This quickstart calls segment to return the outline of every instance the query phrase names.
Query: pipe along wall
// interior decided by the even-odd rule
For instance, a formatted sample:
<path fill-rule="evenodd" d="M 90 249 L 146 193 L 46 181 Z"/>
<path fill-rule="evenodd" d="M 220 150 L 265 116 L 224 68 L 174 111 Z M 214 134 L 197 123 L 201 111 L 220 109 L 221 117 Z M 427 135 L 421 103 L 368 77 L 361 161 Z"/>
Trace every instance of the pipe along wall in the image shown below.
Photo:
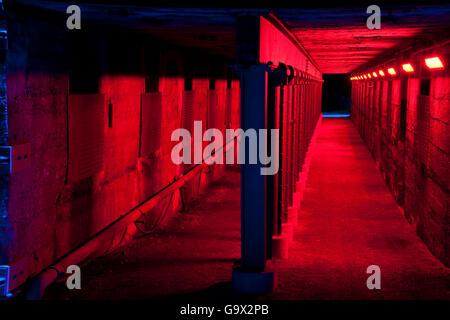
<path fill-rule="evenodd" d="M 434 255 L 442 261 L 446 266 L 450 266 L 450 229 L 448 209 L 449 179 L 448 169 L 449 157 L 449 110 L 450 94 L 449 89 L 450 79 L 449 58 L 450 46 L 448 42 L 430 48 L 397 56 L 396 58 L 358 73 L 352 83 L 352 101 L 351 116 L 362 137 L 367 144 L 387 185 L 409 221 Z M 447 66 L 444 68 L 429 69 L 424 60 L 430 57 L 440 57 Z M 412 66 L 403 68 L 408 64 Z"/>
<path fill-rule="evenodd" d="M 129 31 L 86 23 L 79 34 L 70 34 L 68 30 L 57 27 L 53 16 L 44 16 L 46 22 L 30 16 L 8 21 L 8 29 L 11 39 L 7 55 L 8 145 L 30 145 L 30 165 L 4 178 L 10 180 L 7 210 L 0 234 L 0 264 L 11 265 L 11 290 L 17 288 L 85 242 L 128 212 L 177 180 L 195 165 L 175 165 L 171 160 L 171 151 L 176 142 L 170 141 L 173 130 L 180 128 L 191 128 L 194 120 L 201 120 L 204 127 L 213 127 L 222 130 L 240 127 L 240 93 L 239 82 L 229 67 L 230 60 L 204 51 L 173 46 Z M 138 226 L 144 232 L 152 229 L 178 212 L 194 198 L 207 190 L 208 183 L 220 179 L 225 166 L 213 165 L 195 172 L 195 176 L 149 209 L 142 212 Z M 125 233 L 124 229 L 107 242 L 114 244 L 109 249 L 119 245 Z"/>

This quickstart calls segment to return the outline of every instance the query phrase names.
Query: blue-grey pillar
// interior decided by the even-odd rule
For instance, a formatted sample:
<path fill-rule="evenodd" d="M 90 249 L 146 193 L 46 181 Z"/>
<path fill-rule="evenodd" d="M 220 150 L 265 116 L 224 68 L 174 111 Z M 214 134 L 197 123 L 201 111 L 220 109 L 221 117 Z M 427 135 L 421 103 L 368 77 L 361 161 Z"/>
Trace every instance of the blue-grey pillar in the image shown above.
<path fill-rule="evenodd" d="M 258 160 L 256 164 L 249 163 L 249 154 L 250 148 L 245 148 L 246 142 L 242 138 L 241 142 L 246 152 L 245 164 L 241 164 L 241 259 L 233 269 L 232 283 L 234 292 L 249 294 L 263 294 L 273 291 L 273 273 L 266 270 L 267 244 L 267 215 L 268 211 L 267 200 L 267 176 L 262 174 L 263 166 Z M 240 68 L 241 94 L 241 126 L 244 131 L 253 129 L 257 132 L 261 129 L 267 129 L 267 97 L 268 67 L 262 63 Z M 258 149 L 267 147 L 259 143 L 259 134 L 258 137 Z"/>
<path fill-rule="evenodd" d="M 241 166 L 241 233 L 242 237 L 241 242 L 241 249 L 242 253 L 241 268 L 264 271 L 266 256 L 266 176 L 261 174 L 261 170 L 263 166 L 258 160 L 258 164 L 249 164 L 247 158 L 245 164 Z M 268 67 L 265 65 L 254 65 L 242 71 L 241 78 L 241 88 L 242 92 L 241 107 L 241 125 L 243 130 L 253 129 L 257 130 L 266 128 L 266 101 L 267 75 Z M 246 156 L 248 159 L 248 152 L 246 152 Z M 262 144 L 257 147 L 262 148 Z M 249 147 L 245 149 L 249 152 Z"/>

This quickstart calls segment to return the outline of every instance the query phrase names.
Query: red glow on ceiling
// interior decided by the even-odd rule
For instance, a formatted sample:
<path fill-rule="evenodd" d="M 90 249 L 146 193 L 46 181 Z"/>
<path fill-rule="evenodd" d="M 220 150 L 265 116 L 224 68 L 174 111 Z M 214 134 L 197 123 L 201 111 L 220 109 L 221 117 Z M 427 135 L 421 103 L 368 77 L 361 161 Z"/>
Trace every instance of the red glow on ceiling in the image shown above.
<path fill-rule="evenodd" d="M 408 63 L 407 64 L 403 64 L 402 67 L 405 72 L 414 72 L 414 69 L 412 65 Z"/>
<path fill-rule="evenodd" d="M 374 72 L 372 73 L 375 78 L 378 76 L 376 72 Z"/>
<path fill-rule="evenodd" d="M 385 75 L 385 74 L 383 70 L 379 70 L 379 72 L 380 76 L 384 77 Z"/>
<path fill-rule="evenodd" d="M 426 64 L 428 68 L 433 69 L 440 69 L 444 68 L 444 66 L 440 58 L 438 57 L 432 57 L 430 58 L 426 58 L 425 60 L 425 64 Z"/>

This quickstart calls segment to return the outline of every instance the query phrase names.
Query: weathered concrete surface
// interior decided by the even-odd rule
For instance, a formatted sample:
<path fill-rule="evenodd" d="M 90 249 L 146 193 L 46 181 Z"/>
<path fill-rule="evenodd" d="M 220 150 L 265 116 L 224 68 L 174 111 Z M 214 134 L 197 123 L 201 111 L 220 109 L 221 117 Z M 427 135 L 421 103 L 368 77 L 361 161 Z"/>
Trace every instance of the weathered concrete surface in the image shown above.
<path fill-rule="evenodd" d="M 92 262 L 82 269 L 82 290 L 67 290 L 63 282 L 48 289 L 45 299 L 141 299 L 169 297 L 187 295 L 191 297 L 212 297 L 210 287 L 219 283 L 231 281 L 231 266 L 240 255 L 240 168 L 228 168 L 221 180 L 214 183 L 193 202 L 186 211 L 178 214 L 165 225 L 152 234 L 137 240 L 125 247 L 109 255 Z M 229 293 L 227 289 L 222 293 L 221 289 L 213 291 L 220 295 Z M 224 288 L 230 287 L 225 284 Z"/>
<path fill-rule="evenodd" d="M 381 177 L 369 152 L 350 121 L 346 120 L 324 120 L 318 137 L 316 151 L 313 155 L 305 196 L 294 237 L 289 249 L 289 260 L 277 263 L 278 286 L 273 293 L 264 299 L 449 299 L 449 271 L 430 253 L 403 216 Z M 223 179 L 205 192 L 203 197 L 185 213 L 176 217 L 166 226 L 150 236 L 137 240 L 126 248 L 94 261 L 82 269 L 82 290 L 67 291 L 63 283 L 49 288 L 45 299 L 81 299 L 192 298 L 220 299 L 233 297 L 230 288 L 232 262 L 240 256 L 240 207 L 239 172 L 227 170 Z M 381 267 L 381 290 L 368 290 L 366 286 L 366 268 L 373 263 Z"/>
<path fill-rule="evenodd" d="M 450 91 L 449 86 L 450 72 L 448 68 L 441 70 L 429 70 L 424 63 L 425 58 L 432 56 L 447 57 L 450 47 L 446 42 L 435 48 L 411 53 L 411 57 L 395 57 L 397 65 L 408 58 L 415 67 L 415 73 L 408 75 L 400 72 L 394 77 L 387 77 L 369 81 L 352 81 L 352 118 L 373 156 L 389 189 L 398 203 L 404 210 L 405 216 L 428 247 L 446 266 L 450 266 L 450 224 L 449 201 L 449 143 Z M 383 65 L 372 70 L 387 69 Z M 389 65 L 396 65 L 392 60 Z"/>
<path fill-rule="evenodd" d="M 206 121 L 210 90 L 208 85 L 209 79 L 216 79 L 215 88 L 217 99 L 214 116 L 219 128 L 223 129 L 226 99 L 231 97 L 231 127 L 239 127 L 239 81 L 234 77 L 230 77 L 231 88 L 227 88 L 226 59 L 208 54 L 151 41 L 144 36 L 131 33 L 119 37 L 117 31 L 90 25 L 80 34 L 75 35 L 65 28 L 58 27 L 56 20 L 25 16 L 9 21 L 10 43 L 6 78 L 8 103 L 9 144 L 31 143 L 31 167 L 15 173 L 10 177 L 7 218 L 1 222 L 0 263 L 12 265 L 13 272 L 21 273 L 20 283 L 48 266 L 173 181 L 181 173 L 182 168 L 171 161 L 171 151 L 176 142 L 171 142 L 171 133 L 181 125 L 185 70 L 191 67 L 195 73 L 188 76 L 192 78 L 194 98 L 192 120 Z M 70 95 L 90 93 L 104 95 L 104 111 L 101 125 L 89 127 L 80 144 L 85 146 L 93 132 L 100 133 L 103 146 L 93 146 L 93 154 L 102 158 L 101 167 L 89 176 L 71 180 L 71 164 L 77 162 L 79 167 L 94 161 L 83 152 L 74 152 L 71 145 L 69 101 Z M 159 149 L 150 154 L 140 155 L 141 99 L 146 92 L 146 78 L 156 77 L 159 81 L 155 91 L 161 93 Z M 166 213 L 164 202 L 145 214 L 145 224 L 150 227 L 163 216 L 175 214 L 183 205 L 178 192 Z M 183 187 L 184 204 L 216 177 L 213 169 L 213 174 L 203 175 L 198 186 L 198 177 Z M 78 116 L 80 128 L 85 120 L 81 111 Z M 99 69 L 97 74 L 93 73 L 87 61 Z M 98 88 L 87 88 L 91 82 L 98 82 Z M 72 75 L 81 72 L 82 82 Z M 109 126 L 109 105 L 112 105 L 111 122 Z M 75 159 L 69 155 L 82 154 Z M 206 70 L 200 75 L 199 69 Z"/>

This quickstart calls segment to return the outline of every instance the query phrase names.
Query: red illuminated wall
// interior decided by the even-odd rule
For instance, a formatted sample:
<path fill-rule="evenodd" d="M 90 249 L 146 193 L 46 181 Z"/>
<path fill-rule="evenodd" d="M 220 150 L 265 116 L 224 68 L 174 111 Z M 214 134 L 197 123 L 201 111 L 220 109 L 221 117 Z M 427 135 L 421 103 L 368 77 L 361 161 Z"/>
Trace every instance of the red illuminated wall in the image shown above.
<path fill-rule="evenodd" d="M 396 58 L 383 64 L 364 71 L 363 74 L 383 69 L 387 76 L 360 81 L 356 80 L 352 82 L 352 118 L 373 155 L 388 186 L 397 201 L 404 211 L 405 216 L 428 247 L 445 265 L 450 266 L 450 226 L 448 208 L 449 176 L 448 172 L 449 132 L 448 127 L 449 119 L 450 83 L 449 79 L 450 71 L 448 66 L 442 70 L 431 71 L 424 65 L 424 59 L 431 56 L 439 56 L 448 63 L 448 55 L 450 48 L 447 44 Z M 401 64 L 411 62 L 415 68 L 414 73 L 408 74 L 401 71 Z M 386 70 L 390 67 L 394 67 L 398 74 L 393 77 L 388 76 Z"/>
<path fill-rule="evenodd" d="M 37 273 L 173 181 L 183 173 L 183 167 L 174 165 L 170 157 L 175 142 L 170 141 L 172 131 L 182 126 L 183 94 L 186 78 L 192 78 L 193 112 L 191 120 L 202 120 L 205 128 L 210 97 L 214 93 L 216 100 L 212 116 L 217 127 L 224 130 L 226 106 L 230 105 L 230 127 L 240 127 L 240 94 L 239 81 L 228 72 L 228 61 L 210 54 L 172 46 L 136 35 L 127 37 L 101 28 L 95 28 L 87 42 L 71 43 L 80 46 L 81 51 L 94 51 L 97 56 L 79 58 L 78 64 L 90 63 L 81 76 L 81 86 L 87 86 L 92 66 L 99 65 L 98 92 L 75 92 L 95 95 L 96 99 L 105 97 L 98 113 L 93 109 L 88 109 L 85 114 L 76 109 L 78 105 L 69 105 L 74 95 L 70 90 L 74 56 L 70 56 L 71 47 L 66 44 L 72 40 L 66 31 L 35 19 L 19 23 L 11 22 L 8 27 L 10 36 L 7 83 L 10 144 L 31 143 L 31 167 L 13 174 L 10 178 L 7 219 L 9 225 L 2 238 L 0 262 L 11 265 L 13 270 L 24 270 L 11 286 L 19 284 L 29 276 Z M 159 148 L 147 154 L 140 153 L 140 141 L 142 126 L 142 97 L 146 94 L 160 95 L 161 110 L 150 110 L 149 114 L 160 115 Z M 206 168 L 182 188 L 184 205 L 204 190 L 208 183 L 220 177 L 225 166 L 217 165 Z M 165 215 L 164 221 L 181 209 L 181 192 L 174 192 L 172 199 L 166 198 L 150 212 L 144 212 L 144 227 L 150 229 Z M 150 78 L 160 80 L 150 89 L 145 87 Z M 96 144 L 85 137 L 95 137 L 102 143 Z M 215 88 L 210 91 L 210 79 L 215 79 Z M 153 69 L 148 71 L 150 63 Z"/>

